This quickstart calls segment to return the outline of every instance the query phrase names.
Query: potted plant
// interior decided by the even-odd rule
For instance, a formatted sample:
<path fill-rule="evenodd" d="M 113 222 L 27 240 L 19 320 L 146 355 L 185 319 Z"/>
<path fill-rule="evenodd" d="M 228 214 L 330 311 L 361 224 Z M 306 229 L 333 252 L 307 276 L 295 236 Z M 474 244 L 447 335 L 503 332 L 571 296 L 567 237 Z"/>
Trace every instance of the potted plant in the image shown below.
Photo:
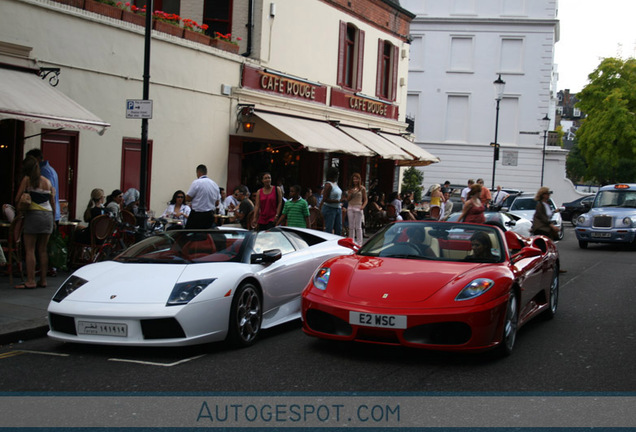
<path fill-rule="evenodd" d="M 122 9 L 122 21 L 128 22 L 144 27 L 146 18 L 146 6 L 139 8 L 133 4 L 129 2 L 123 3 L 118 1 L 117 6 Z"/>
<path fill-rule="evenodd" d="M 153 29 L 162 32 L 178 37 L 183 37 L 183 29 L 180 25 L 181 21 L 181 17 L 175 14 L 169 14 L 165 12 L 161 11 L 155 11 L 152 16 L 153 20 Z"/>
<path fill-rule="evenodd" d="M 210 41 L 210 45 L 217 48 L 230 52 L 237 54 L 239 50 L 238 40 L 239 41 L 242 39 L 237 37 L 235 41 L 230 33 L 224 35 L 219 32 L 215 32 L 214 37 Z"/>
<path fill-rule="evenodd" d="M 189 40 L 207 45 L 209 45 L 210 37 L 204 33 L 208 28 L 208 24 L 199 24 L 193 20 L 187 19 L 183 19 L 182 21 L 184 29 L 184 33 L 183 37 L 188 40 Z"/>
<path fill-rule="evenodd" d="M 85 0 L 84 7 L 85 10 L 102 15 L 115 19 L 121 19 L 122 15 L 122 10 L 116 6 L 116 2 L 109 0 Z"/>

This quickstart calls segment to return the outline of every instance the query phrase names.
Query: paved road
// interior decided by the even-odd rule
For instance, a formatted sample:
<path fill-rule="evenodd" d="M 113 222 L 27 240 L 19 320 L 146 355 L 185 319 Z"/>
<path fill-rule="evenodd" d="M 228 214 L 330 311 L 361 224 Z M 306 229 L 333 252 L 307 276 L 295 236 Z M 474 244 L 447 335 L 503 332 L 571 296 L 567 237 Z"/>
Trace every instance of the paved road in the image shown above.
<path fill-rule="evenodd" d="M 565 240 L 559 243 L 562 260 L 561 299 L 557 317 L 551 321 L 538 319 L 521 329 L 513 355 L 505 360 L 486 355 L 458 355 L 399 348 L 357 344 L 333 344 L 310 338 L 302 333 L 298 322 L 267 332 L 257 345 L 248 349 L 231 350 L 220 344 L 178 349 L 125 348 L 62 344 L 43 338 L 3 347 L 0 351 L 0 387 L 5 391 L 76 391 L 262 392 L 366 392 L 370 391 L 407 392 L 593 392 L 634 391 L 636 385 L 636 330 L 633 306 L 636 302 L 633 276 L 636 272 L 636 251 L 616 247 L 592 246 L 587 250 L 579 250 L 570 226 Z"/>

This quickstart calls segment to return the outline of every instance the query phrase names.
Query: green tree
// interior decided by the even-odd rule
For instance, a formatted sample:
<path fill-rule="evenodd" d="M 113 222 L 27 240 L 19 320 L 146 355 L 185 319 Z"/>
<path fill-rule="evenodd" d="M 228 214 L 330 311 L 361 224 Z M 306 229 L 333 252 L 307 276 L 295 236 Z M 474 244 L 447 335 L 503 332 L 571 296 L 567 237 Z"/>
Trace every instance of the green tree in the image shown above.
<path fill-rule="evenodd" d="M 422 197 L 422 193 L 423 189 L 422 184 L 424 177 L 423 173 L 415 167 L 410 167 L 405 170 L 402 179 L 401 191 L 406 191 L 413 192 L 413 198 L 415 202 L 421 201 Z"/>
<path fill-rule="evenodd" d="M 585 183 L 586 179 L 586 175 L 588 167 L 586 162 L 577 143 L 570 151 L 567 157 L 566 162 L 566 171 L 567 177 L 575 183 Z"/>
<path fill-rule="evenodd" d="M 599 183 L 633 182 L 635 170 L 630 168 L 636 161 L 636 60 L 632 58 L 625 60 L 618 58 L 605 58 L 588 77 L 590 82 L 577 96 L 579 100 L 576 106 L 588 115 L 577 132 L 577 138 L 581 152 L 587 164 L 587 179 L 595 178 Z"/>

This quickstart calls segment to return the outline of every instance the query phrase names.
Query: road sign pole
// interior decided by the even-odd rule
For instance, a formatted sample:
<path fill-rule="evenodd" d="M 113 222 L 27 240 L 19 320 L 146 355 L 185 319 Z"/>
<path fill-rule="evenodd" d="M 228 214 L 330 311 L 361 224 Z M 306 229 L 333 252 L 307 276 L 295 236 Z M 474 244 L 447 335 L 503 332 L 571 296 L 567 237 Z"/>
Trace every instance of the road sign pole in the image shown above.
<path fill-rule="evenodd" d="M 148 119 L 143 117 L 141 127 L 141 151 L 140 156 L 141 160 L 140 167 L 140 192 L 139 211 L 141 215 L 146 215 L 147 206 L 146 204 L 147 198 L 146 194 L 147 190 L 148 148 Z M 153 0 L 146 1 L 145 32 L 144 56 L 143 97 L 144 100 L 149 100 L 150 59 L 152 21 L 153 5 Z"/>

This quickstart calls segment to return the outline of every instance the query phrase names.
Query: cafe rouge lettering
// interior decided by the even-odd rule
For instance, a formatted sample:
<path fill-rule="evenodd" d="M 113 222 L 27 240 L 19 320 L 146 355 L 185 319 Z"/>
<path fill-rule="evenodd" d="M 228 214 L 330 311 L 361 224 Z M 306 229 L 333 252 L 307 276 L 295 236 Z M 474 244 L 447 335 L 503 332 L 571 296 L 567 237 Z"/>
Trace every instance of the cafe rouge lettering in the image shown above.
<path fill-rule="evenodd" d="M 334 88 L 331 88 L 331 106 L 343 108 L 367 114 L 393 119 L 398 119 L 398 107 L 395 105 L 372 99 L 359 96 L 349 92 Z"/>
<path fill-rule="evenodd" d="M 356 110 L 363 111 L 383 116 L 386 116 L 387 112 L 387 105 L 385 104 L 363 99 L 356 97 L 349 97 L 349 108 Z"/>
<path fill-rule="evenodd" d="M 326 104 L 326 97 L 327 91 L 325 86 L 304 81 L 282 73 L 245 66 L 243 70 L 243 87 L 275 94 L 296 99 Z"/>
<path fill-rule="evenodd" d="M 315 100 L 315 88 L 311 85 L 266 74 L 263 74 L 260 81 L 261 88 L 265 90 L 270 90 L 289 95 L 298 96 L 309 99 Z"/>

